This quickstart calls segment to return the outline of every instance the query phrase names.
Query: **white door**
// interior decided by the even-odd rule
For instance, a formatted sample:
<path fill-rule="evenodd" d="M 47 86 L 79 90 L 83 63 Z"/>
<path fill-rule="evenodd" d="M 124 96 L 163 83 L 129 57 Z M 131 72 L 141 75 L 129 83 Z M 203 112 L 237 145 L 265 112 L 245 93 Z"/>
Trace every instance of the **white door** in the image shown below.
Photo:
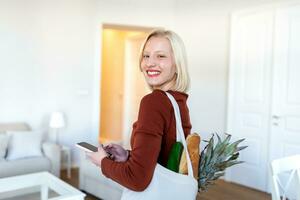
<path fill-rule="evenodd" d="M 270 147 L 270 161 L 277 158 L 285 157 L 291 155 L 300 154 L 300 36 L 300 5 L 296 6 L 278 9 L 276 12 L 275 27 L 275 36 L 274 41 L 275 45 L 274 52 L 274 65 L 273 69 L 274 73 L 273 84 L 273 99 L 271 128 Z M 293 188 L 288 191 L 290 198 L 294 199 L 296 192 L 300 188 Z M 280 176 L 283 182 L 287 181 L 287 176 Z"/>
<path fill-rule="evenodd" d="M 271 11 L 258 11 L 260 12 L 239 13 L 234 16 L 232 20 L 231 52 L 230 67 L 230 80 L 228 118 L 228 123 L 227 132 L 233 135 L 233 140 L 242 138 L 246 138 L 243 144 L 249 147 L 241 152 L 240 160 L 246 161 L 244 163 L 233 167 L 227 171 L 225 179 L 230 181 L 261 190 L 266 190 L 267 186 L 267 173 L 269 129 L 269 121 L 271 89 L 272 39 L 272 29 L 273 17 Z"/>
<path fill-rule="evenodd" d="M 284 157 L 289 155 L 300 154 L 300 5 L 296 6 L 283 8 L 276 11 L 275 37 L 274 62 L 273 96 L 271 134 L 270 160 L 277 158 Z"/>
<path fill-rule="evenodd" d="M 249 146 L 246 150 L 241 152 L 241 159 L 246 163 L 231 168 L 226 175 L 227 180 L 235 182 L 264 191 L 268 191 L 269 171 L 270 161 L 274 159 L 300 153 L 300 36 L 300 5 L 285 6 L 281 5 L 275 9 L 270 8 L 270 11 L 260 9 L 256 12 L 240 12 L 233 16 L 231 47 L 230 80 L 228 116 L 228 132 L 239 138 L 246 138 L 245 144 Z"/>
<path fill-rule="evenodd" d="M 126 39 L 125 44 L 125 79 L 124 84 L 125 82 L 124 91 L 124 112 L 123 131 L 124 129 L 123 136 L 123 144 L 126 148 L 130 148 L 130 138 L 132 129 L 132 125 L 137 119 L 139 107 L 139 103 L 143 96 L 149 92 L 142 73 L 139 68 L 139 53 L 141 45 L 145 38 L 145 34 L 140 34 L 135 36 L 131 36 Z"/>

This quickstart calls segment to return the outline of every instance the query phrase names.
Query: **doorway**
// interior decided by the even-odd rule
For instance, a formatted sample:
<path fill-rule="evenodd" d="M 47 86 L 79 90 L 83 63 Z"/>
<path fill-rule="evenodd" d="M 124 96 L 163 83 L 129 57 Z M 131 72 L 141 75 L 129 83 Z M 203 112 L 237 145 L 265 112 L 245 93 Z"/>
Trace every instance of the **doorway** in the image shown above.
<path fill-rule="evenodd" d="M 149 92 L 146 85 L 142 74 L 139 69 L 138 62 L 140 47 L 150 29 L 149 28 L 133 27 L 115 25 L 105 24 L 102 30 L 102 55 L 100 87 L 100 100 L 99 143 L 106 143 L 110 142 L 122 144 L 127 147 L 129 147 L 129 140 L 131 133 L 131 125 L 137 118 L 140 99 Z"/>

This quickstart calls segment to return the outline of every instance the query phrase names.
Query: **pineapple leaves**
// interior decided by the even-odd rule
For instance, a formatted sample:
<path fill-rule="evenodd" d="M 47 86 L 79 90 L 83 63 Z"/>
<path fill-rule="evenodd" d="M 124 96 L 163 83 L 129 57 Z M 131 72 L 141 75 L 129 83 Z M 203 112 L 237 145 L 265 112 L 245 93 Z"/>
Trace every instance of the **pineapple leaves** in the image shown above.
<path fill-rule="evenodd" d="M 199 192 L 206 191 L 210 185 L 214 184 L 215 179 L 216 180 L 225 174 L 225 169 L 238 164 L 243 163 L 243 161 L 238 161 L 239 156 L 239 152 L 248 146 L 238 146 L 246 139 L 241 139 L 234 142 L 230 143 L 231 135 L 225 133 L 225 138 L 223 139 L 216 133 L 211 135 L 211 138 L 206 142 L 208 143 L 202 151 L 200 155 L 199 164 L 199 174 L 198 184 Z M 217 140 L 216 145 L 214 139 L 216 135 Z"/>

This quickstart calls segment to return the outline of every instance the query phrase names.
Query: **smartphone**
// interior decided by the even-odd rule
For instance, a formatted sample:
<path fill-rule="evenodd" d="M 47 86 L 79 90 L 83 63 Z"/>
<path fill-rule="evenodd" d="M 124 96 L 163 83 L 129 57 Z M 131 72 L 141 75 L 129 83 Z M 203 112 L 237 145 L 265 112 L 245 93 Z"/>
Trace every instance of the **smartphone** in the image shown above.
<path fill-rule="evenodd" d="M 76 146 L 84 150 L 84 151 L 91 152 L 97 152 L 98 150 L 98 148 L 97 147 L 86 142 L 80 142 L 76 144 Z"/>

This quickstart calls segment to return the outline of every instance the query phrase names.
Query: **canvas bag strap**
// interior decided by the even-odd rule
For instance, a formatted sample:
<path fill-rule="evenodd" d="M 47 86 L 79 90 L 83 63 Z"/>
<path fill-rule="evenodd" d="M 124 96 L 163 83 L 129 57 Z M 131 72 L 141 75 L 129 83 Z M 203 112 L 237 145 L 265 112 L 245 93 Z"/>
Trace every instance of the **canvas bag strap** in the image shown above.
<path fill-rule="evenodd" d="M 176 101 L 172 95 L 167 92 L 165 92 L 168 97 L 173 105 L 176 122 L 176 141 L 178 141 L 182 142 L 184 148 L 185 154 L 186 152 L 186 157 L 188 169 L 188 175 L 192 177 L 193 177 L 193 170 L 189 154 L 187 148 L 186 140 L 185 139 L 184 132 L 182 126 L 180 112 L 179 107 Z"/>

